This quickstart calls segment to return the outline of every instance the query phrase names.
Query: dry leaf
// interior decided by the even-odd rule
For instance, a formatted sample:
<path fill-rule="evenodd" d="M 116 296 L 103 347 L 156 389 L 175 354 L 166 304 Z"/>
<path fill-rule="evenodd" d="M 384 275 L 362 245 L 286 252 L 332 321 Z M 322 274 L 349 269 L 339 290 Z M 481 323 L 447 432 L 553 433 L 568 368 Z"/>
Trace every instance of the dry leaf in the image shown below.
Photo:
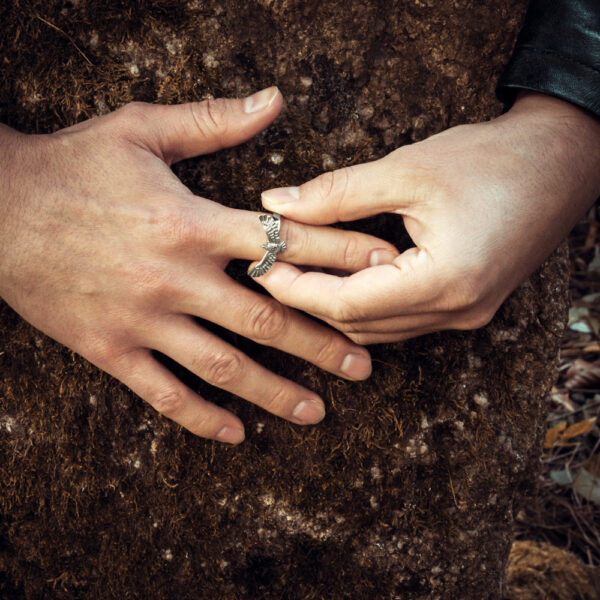
<path fill-rule="evenodd" d="M 597 418 L 595 417 L 578 422 L 568 427 L 566 421 L 562 421 L 547 431 L 544 446 L 544 448 L 563 447 L 573 446 L 577 444 L 568 441 L 577 436 L 589 433 L 593 428 Z"/>
<path fill-rule="evenodd" d="M 567 425 L 567 421 L 561 421 L 560 423 L 548 430 L 547 430 L 545 439 L 544 448 L 552 448 L 558 440 L 562 431 L 566 429 Z"/>
<path fill-rule="evenodd" d="M 594 425 L 596 421 L 596 417 L 594 417 L 589 419 L 578 422 L 568 427 L 565 431 L 560 434 L 560 440 L 563 441 L 581 435 L 588 433 L 592 430 Z"/>

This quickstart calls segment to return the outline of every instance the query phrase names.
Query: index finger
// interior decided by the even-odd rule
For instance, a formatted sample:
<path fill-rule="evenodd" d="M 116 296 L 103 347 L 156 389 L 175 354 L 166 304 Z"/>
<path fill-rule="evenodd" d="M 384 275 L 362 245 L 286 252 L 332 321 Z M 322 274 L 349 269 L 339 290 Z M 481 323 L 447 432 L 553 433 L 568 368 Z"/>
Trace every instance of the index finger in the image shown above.
<path fill-rule="evenodd" d="M 303 272 L 292 265 L 277 262 L 266 275 L 255 279 L 275 298 L 283 304 L 338 322 L 355 322 L 365 320 L 382 319 L 395 316 L 416 314 L 435 311 L 445 289 L 437 276 L 428 254 L 415 248 L 407 251 L 391 264 L 370 267 L 347 277 L 340 277 L 318 272 Z"/>

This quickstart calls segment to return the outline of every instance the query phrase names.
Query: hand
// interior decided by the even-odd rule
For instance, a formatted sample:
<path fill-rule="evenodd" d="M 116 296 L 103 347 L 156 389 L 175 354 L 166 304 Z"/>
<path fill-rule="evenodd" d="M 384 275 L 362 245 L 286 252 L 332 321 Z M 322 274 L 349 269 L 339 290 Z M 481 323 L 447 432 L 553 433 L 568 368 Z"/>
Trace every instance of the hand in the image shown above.
<path fill-rule="evenodd" d="M 0 180 L 4 186 L 0 202 L 0 296 L 31 324 L 125 383 L 160 412 L 196 434 L 233 443 L 244 440 L 243 425 L 233 414 L 197 396 L 151 356 L 151 348 L 169 356 L 206 381 L 255 403 L 277 415 L 301 424 L 316 422 L 324 416 L 323 402 L 315 393 L 270 372 L 196 323 L 195 315 L 254 340 L 299 356 L 337 375 L 360 380 L 371 374 L 369 353 L 340 334 L 233 281 L 223 271 L 231 258 L 260 259 L 266 236 L 256 213 L 231 209 L 192 194 L 174 175 L 168 166 L 176 161 L 241 143 L 265 128 L 279 113 L 283 98 L 275 87 L 244 100 L 218 100 L 174 106 L 131 104 L 109 115 L 93 119 L 50 135 L 23 135 L 0 125 Z M 330 229 L 297 225 L 283 219 L 281 237 L 289 247 L 279 258 L 307 265 L 324 264 L 353 271 L 366 267 L 373 247 L 394 248 L 373 237 Z M 304 413 L 293 412 L 303 402 Z"/>
<path fill-rule="evenodd" d="M 506 297 L 537 268 L 566 235 L 600 193 L 600 121 L 568 103 L 535 93 L 522 94 L 509 112 L 491 122 L 455 127 L 414 145 L 402 147 L 380 160 L 327 173 L 297 188 L 280 188 L 263 192 L 263 206 L 297 221 L 319 225 L 353 220 L 384 212 L 400 214 L 415 246 L 396 257 L 376 250 L 371 257 L 371 267 L 344 278 L 317 272 L 303 272 L 291 265 L 279 264 L 258 280 L 278 301 L 318 317 L 362 344 L 397 341 L 445 329 L 475 329 L 488 323 Z"/>

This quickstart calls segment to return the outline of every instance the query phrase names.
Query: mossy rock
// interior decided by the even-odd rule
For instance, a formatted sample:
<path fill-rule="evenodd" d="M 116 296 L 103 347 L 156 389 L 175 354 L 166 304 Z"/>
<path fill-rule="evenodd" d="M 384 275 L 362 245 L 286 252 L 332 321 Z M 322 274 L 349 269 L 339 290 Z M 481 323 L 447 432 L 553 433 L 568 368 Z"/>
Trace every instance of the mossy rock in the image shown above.
<path fill-rule="evenodd" d="M 317 426 L 299 427 L 206 384 L 164 359 L 187 383 L 210 400 L 235 412 L 246 424 L 247 440 L 237 448 L 198 438 L 160 416 L 118 382 L 27 325 L 5 305 L 0 306 L 0 595 L 7 598 L 296 599 L 346 598 L 459 599 L 500 599 L 511 541 L 513 511 L 524 502 L 536 479 L 545 398 L 554 380 L 556 359 L 567 310 L 568 254 L 563 246 L 506 301 L 488 327 L 470 332 L 441 332 L 404 343 L 373 346 L 374 372 L 368 381 L 350 384 L 305 363 L 220 330 L 221 335 L 273 370 L 317 391 L 326 401 L 327 417 Z M 259 210 L 261 189 L 299 183 L 327 170 L 376 158 L 456 124 L 486 120 L 500 113 L 493 86 L 510 53 L 524 13 L 525 0 L 363 2 L 259 0 L 245 2 L 156 0 L 122 4 L 85 0 L 31 0 L 4 4 L 0 10 L 0 121 L 27 132 L 50 132 L 135 100 L 173 104 L 213 96 L 241 96 L 276 83 L 287 100 L 281 116 L 267 131 L 245 145 L 177 165 L 174 172 L 196 193 L 231 206 Z M 348 225 L 377 234 L 405 249 L 410 243 L 398 218 L 380 217 Z M 228 272 L 251 286 L 242 263 L 233 262 Z"/>

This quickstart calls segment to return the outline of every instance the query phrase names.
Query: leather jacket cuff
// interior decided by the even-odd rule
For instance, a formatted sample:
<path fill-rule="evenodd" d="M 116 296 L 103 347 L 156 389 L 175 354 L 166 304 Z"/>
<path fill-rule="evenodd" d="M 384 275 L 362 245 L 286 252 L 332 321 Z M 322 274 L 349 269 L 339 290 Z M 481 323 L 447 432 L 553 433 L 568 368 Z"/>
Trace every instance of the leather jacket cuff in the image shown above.
<path fill-rule="evenodd" d="M 543 0 L 532 0 L 527 14 L 524 27 L 520 33 L 512 58 L 499 81 L 496 90 L 496 95 L 509 109 L 512 105 L 519 91 L 526 89 L 548 94 L 575 104 L 600 118 L 600 3 L 596 0 L 557 0 L 550 2 Z"/>

